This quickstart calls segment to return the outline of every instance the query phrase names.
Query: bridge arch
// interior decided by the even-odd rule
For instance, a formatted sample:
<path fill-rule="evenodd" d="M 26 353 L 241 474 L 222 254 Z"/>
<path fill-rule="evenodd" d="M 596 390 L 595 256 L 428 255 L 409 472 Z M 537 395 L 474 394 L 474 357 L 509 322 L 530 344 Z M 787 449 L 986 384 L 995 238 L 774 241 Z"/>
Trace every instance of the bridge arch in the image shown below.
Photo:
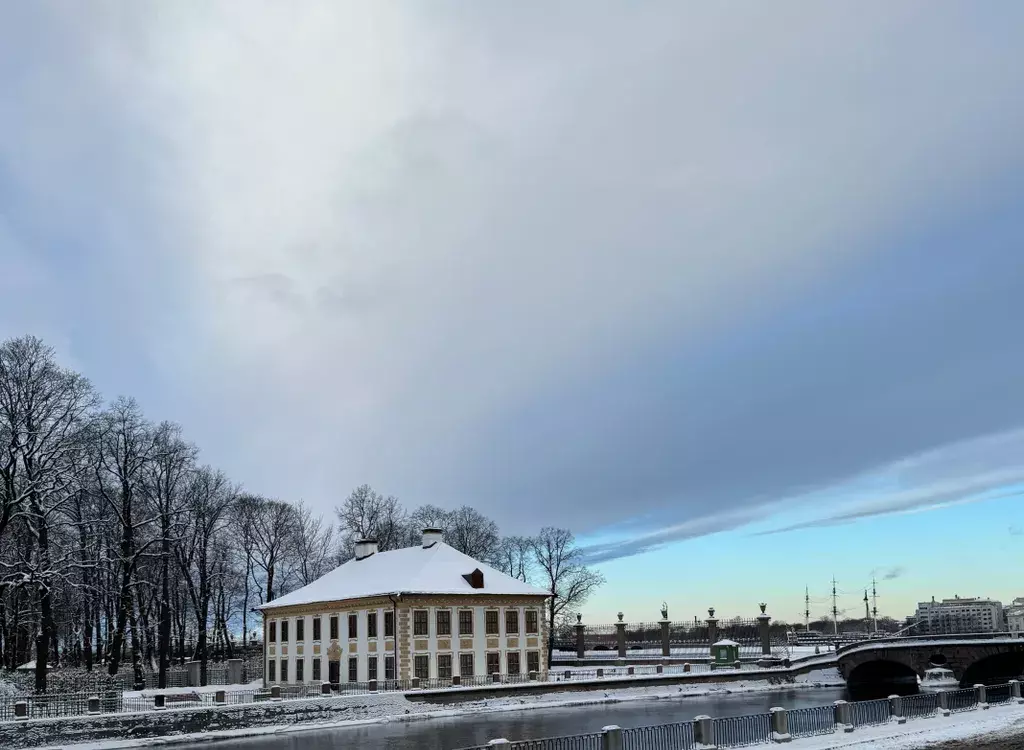
<path fill-rule="evenodd" d="M 847 676 L 847 681 L 850 686 L 884 683 L 906 682 L 916 684 L 918 674 L 911 665 L 900 659 L 887 658 L 863 661 L 852 668 Z"/>
<path fill-rule="evenodd" d="M 961 680 L 961 687 L 969 687 L 975 684 L 999 684 L 1007 682 L 1011 679 L 1019 679 L 1024 672 L 1024 651 L 1016 650 L 1012 651 L 988 655 L 975 660 L 964 670 Z"/>

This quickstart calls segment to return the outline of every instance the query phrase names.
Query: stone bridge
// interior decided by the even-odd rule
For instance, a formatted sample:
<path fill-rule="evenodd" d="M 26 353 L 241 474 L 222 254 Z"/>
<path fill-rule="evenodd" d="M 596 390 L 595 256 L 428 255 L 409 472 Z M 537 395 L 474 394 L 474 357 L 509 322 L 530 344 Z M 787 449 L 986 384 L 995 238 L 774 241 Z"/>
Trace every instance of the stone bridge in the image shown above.
<path fill-rule="evenodd" d="M 837 667 L 850 686 L 899 681 L 924 675 L 925 670 L 934 667 L 943 667 L 951 670 L 963 687 L 981 683 L 1003 682 L 1020 677 L 1024 670 L 1024 640 L 1010 636 L 961 638 L 953 637 L 939 637 L 896 639 L 883 639 L 862 642 L 841 648 L 837 656 Z"/>

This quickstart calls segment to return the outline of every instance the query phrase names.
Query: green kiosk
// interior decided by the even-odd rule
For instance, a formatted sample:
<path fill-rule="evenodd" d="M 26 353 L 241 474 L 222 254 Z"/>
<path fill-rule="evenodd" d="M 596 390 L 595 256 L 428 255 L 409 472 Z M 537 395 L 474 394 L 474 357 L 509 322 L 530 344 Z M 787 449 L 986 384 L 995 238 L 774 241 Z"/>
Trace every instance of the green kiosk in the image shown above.
<path fill-rule="evenodd" d="M 733 640 L 723 639 L 715 643 L 711 646 L 712 668 L 734 667 L 739 660 L 739 644 Z"/>

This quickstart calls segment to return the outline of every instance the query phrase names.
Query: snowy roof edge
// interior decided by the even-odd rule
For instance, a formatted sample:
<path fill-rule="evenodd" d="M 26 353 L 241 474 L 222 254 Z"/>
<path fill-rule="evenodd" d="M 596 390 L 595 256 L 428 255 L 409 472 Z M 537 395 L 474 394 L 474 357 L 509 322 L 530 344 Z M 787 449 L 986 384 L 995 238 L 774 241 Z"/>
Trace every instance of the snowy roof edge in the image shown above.
<path fill-rule="evenodd" d="M 250 611 L 265 611 L 275 609 L 283 609 L 291 607 L 304 607 L 313 604 L 330 604 L 335 602 L 352 601 L 380 597 L 400 597 L 404 595 L 428 595 L 477 597 L 502 595 L 486 591 L 467 591 L 405 590 L 403 591 L 381 592 L 354 597 L 350 597 L 341 599 L 311 600 L 303 602 L 290 602 L 275 606 L 275 600 L 255 607 Z M 546 598 L 551 595 L 547 593 L 521 593 L 513 596 L 524 597 Z"/>

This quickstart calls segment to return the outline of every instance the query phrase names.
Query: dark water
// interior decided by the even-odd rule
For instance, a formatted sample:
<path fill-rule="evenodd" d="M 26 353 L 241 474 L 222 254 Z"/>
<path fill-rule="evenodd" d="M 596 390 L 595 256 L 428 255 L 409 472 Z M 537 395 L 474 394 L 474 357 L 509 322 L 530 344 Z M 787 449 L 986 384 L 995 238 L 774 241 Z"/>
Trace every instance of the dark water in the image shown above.
<path fill-rule="evenodd" d="M 527 709 L 508 712 L 304 732 L 216 743 L 217 750 L 336 750 L 340 748 L 387 748 L 391 750 L 449 750 L 486 744 L 489 740 L 502 737 L 512 740 L 567 735 L 598 731 L 608 724 L 616 724 L 625 728 L 685 721 L 702 714 L 718 717 L 735 716 L 765 712 L 774 707 L 798 708 L 825 705 L 848 697 L 844 688 L 822 688 L 747 694 L 652 700 L 584 707 Z"/>

